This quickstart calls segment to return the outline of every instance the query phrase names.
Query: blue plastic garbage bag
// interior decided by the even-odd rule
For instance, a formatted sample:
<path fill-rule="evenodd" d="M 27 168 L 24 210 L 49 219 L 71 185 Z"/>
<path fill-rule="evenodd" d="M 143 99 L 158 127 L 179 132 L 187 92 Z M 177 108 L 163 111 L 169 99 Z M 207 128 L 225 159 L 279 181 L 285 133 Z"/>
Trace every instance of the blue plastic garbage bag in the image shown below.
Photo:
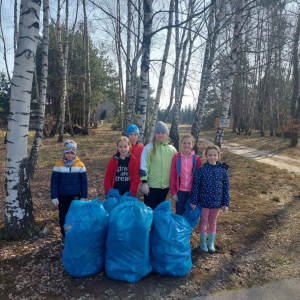
<path fill-rule="evenodd" d="M 81 277 L 98 273 L 103 269 L 105 258 L 105 243 L 108 227 L 108 214 L 104 208 L 102 202 L 97 198 L 91 201 L 82 201 L 76 200 L 72 202 L 66 218 L 64 227 L 66 232 L 66 236 L 65 245 L 62 257 L 63 264 L 67 272 L 74 277 Z"/>
<path fill-rule="evenodd" d="M 105 270 L 108 277 L 117 280 L 123 280 L 131 283 L 135 283 L 152 271 L 149 256 L 150 245 L 149 240 L 149 233 L 153 218 L 153 210 L 141 202 L 140 202 L 135 198 L 129 196 L 125 196 L 122 203 L 112 210 L 110 215 L 108 232 L 106 241 L 105 264 Z"/>
<path fill-rule="evenodd" d="M 189 241 L 191 236 L 192 228 L 183 216 L 177 215 L 171 212 L 171 205 L 170 201 L 164 201 L 156 207 L 153 213 L 153 221 L 150 238 L 150 260 L 153 270 L 154 271 L 160 274 L 170 276 L 184 276 L 188 274 L 192 267 L 190 242 Z"/>
<path fill-rule="evenodd" d="M 123 196 L 120 195 L 118 190 L 117 189 L 113 189 L 111 188 L 108 193 L 109 197 L 106 201 L 103 202 L 103 205 L 106 211 L 109 213 L 117 206 L 123 202 L 124 197 L 130 194 L 130 191 L 126 192 Z"/>
<path fill-rule="evenodd" d="M 188 199 L 186 203 L 184 209 L 185 207 L 184 218 L 187 220 L 191 227 L 193 229 L 197 224 L 201 215 L 201 206 L 198 204 L 195 209 L 196 210 L 192 210 L 191 206 L 190 205 L 190 199 Z"/>

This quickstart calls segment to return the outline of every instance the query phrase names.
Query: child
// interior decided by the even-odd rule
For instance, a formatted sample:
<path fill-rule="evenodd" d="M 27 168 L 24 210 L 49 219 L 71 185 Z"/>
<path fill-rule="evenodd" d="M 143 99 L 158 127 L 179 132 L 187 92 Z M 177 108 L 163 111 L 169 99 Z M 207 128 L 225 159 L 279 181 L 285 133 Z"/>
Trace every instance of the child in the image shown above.
<path fill-rule="evenodd" d="M 170 173 L 173 156 L 177 153 L 176 149 L 171 145 L 169 145 L 167 140 L 169 132 L 167 125 L 159 120 L 155 128 L 153 142 L 144 147 L 141 158 L 140 173 L 142 183 L 142 187 L 141 189 L 144 194 L 144 203 L 154 210 L 160 203 L 164 201 L 168 193 L 170 184 Z"/>
<path fill-rule="evenodd" d="M 218 161 L 220 157 L 220 150 L 218 146 L 213 145 L 207 147 L 204 153 L 207 161 L 202 167 L 196 170 L 196 173 L 193 186 L 193 190 L 191 200 L 191 206 L 194 210 L 196 206 L 199 202 L 202 208 L 199 225 L 200 237 L 200 247 L 202 251 L 214 253 L 215 251 L 214 243 L 216 231 L 216 222 L 219 212 L 219 210 L 222 206 L 223 213 L 227 212 L 230 200 L 229 189 L 229 178 L 227 169 L 230 167 L 224 163 Z M 207 221 L 209 224 L 208 248 L 206 242 L 206 227 Z"/>
<path fill-rule="evenodd" d="M 176 214 L 183 215 L 185 210 L 184 207 L 186 202 L 191 195 L 193 181 L 196 169 L 197 169 L 203 165 L 199 156 L 195 155 L 193 150 L 192 150 L 194 142 L 193 137 L 189 135 L 184 135 L 181 140 L 181 149 L 182 151 L 174 155 L 172 162 L 171 171 L 170 183 L 171 199 L 176 202 Z"/>
<path fill-rule="evenodd" d="M 140 144 L 137 144 L 137 142 L 139 134 L 139 129 L 136 124 L 132 124 L 127 127 L 127 134 L 126 134 L 129 139 L 131 146 L 129 150 L 131 154 L 133 154 L 137 160 L 138 164 L 138 166 L 140 166 L 140 162 L 141 156 L 144 146 Z"/>
<path fill-rule="evenodd" d="M 87 197 L 87 179 L 85 166 L 77 156 L 76 158 L 77 143 L 71 140 L 65 142 L 63 148 L 63 156 L 54 166 L 51 178 L 51 197 L 53 205 L 58 206 L 59 210 L 59 219 L 62 237 L 61 240 L 61 244 L 64 245 L 65 239 L 65 233 L 64 228 L 65 218 L 71 204 L 72 200 L 85 200 Z"/>
<path fill-rule="evenodd" d="M 118 151 L 108 163 L 104 179 L 104 187 L 105 191 L 106 199 L 109 197 L 108 193 L 110 188 L 117 189 L 121 195 L 128 191 L 131 191 L 131 196 L 135 196 L 137 192 L 139 181 L 139 168 L 138 163 L 135 157 L 129 152 L 130 144 L 128 137 L 122 137 L 118 139 L 117 144 Z"/>

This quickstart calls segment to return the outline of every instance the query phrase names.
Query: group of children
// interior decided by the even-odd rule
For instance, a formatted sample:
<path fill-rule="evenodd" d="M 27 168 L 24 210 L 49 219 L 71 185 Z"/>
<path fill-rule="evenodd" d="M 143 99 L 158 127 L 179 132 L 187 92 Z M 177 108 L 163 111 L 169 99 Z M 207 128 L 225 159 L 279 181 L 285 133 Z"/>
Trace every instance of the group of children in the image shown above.
<path fill-rule="evenodd" d="M 135 198 L 140 182 L 145 204 L 153 209 L 165 200 L 169 191 L 176 207 L 176 214 L 183 215 L 185 211 L 184 207 L 188 199 L 193 210 L 198 204 L 202 207 L 199 225 L 200 237 L 200 247 L 202 251 L 215 253 L 214 243 L 216 231 L 216 221 L 221 207 L 225 213 L 228 209 L 230 199 L 229 192 L 228 165 L 219 161 L 220 157 L 220 149 L 214 145 L 207 147 L 205 151 L 206 162 L 203 166 L 200 157 L 193 152 L 194 141 L 191 135 L 182 136 L 180 147 L 182 151 L 178 152 L 168 141 L 169 130 L 166 124 L 160 121 L 155 128 L 153 141 L 145 146 L 138 144 L 139 128 L 133 124 L 129 125 L 127 129 L 127 137 L 120 137 L 117 142 L 117 151 L 108 162 L 104 179 L 104 187 L 106 199 L 108 199 L 110 188 L 117 189 L 121 195 L 129 191 Z M 87 196 L 87 179 L 85 166 L 76 155 L 77 145 L 74 141 L 65 141 L 63 149 L 63 157 L 55 164 L 51 179 L 51 195 L 52 203 L 59 207 L 59 215 L 62 238 L 62 244 L 64 244 L 65 231 L 63 227 L 66 215 L 72 200 L 85 200 Z M 209 232 L 207 246 L 207 233 L 206 228 L 208 222 Z"/>

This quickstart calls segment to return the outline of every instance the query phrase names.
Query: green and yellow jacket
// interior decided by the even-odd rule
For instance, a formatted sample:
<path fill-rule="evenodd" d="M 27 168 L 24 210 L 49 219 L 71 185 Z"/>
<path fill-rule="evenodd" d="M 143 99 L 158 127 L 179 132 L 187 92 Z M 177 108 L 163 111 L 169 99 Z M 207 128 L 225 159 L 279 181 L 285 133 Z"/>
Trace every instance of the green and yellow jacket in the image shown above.
<path fill-rule="evenodd" d="M 170 187 L 170 174 L 172 161 L 173 157 L 177 152 L 175 148 L 167 142 L 162 143 L 155 141 L 156 155 L 153 154 L 153 143 L 146 145 L 143 150 L 141 157 L 140 170 L 140 178 L 143 183 L 147 182 L 150 188 L 160 188 L 162 189 Z"/>

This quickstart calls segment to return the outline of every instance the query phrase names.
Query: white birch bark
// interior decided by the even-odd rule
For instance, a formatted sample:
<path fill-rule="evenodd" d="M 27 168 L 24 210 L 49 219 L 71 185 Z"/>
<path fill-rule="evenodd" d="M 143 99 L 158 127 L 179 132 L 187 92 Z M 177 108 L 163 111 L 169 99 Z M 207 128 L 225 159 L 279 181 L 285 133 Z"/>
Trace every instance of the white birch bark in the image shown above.
<path fill-rule="evenodd" d="M 136 88 L 137 80 L 136 82 L 137 72 L 137 65 L 140 58 L 144 51 L 144 47 L 141 47 L 139 51 L 137 53 L 132 62 L 130 77 L 130 83 L 128 91 L 128 99 L 126 113 L 126 120 L 128 125 L 132 123 L 133 123 L 136 95 Z"/>
<path fill-rule="evenodd" d="M 245 0 L 240 0 L 238 9 L 235 16 L 234 28 L 233 39 L 232 41 L 229 62 L 229 67 L 230 69 L 228 75 L 227 75 L 225 92 L 223 98 L 222 102 L 223 100 L 221 119 L 227 119 L 231 100 L 233 81 L 234 79 L 237 60 L 237 51 L 239 44 L 239 36 L 241 31 L 242 21 L 243 9 Z M 224 128 L 218 128 L 217 131 L 214 144 L 221 147 L 224 133 Z"/>
<path fill-rule="evenodd" d="M 3 57 L 5 64 L 7 74 L 9 82 L 11 82 L 11 79 L 8 66 L 6 53 L 7 53 L 5 37 L 4 36 L 2 25 L 2 0 L 1 0 L 0 5 L 0 25 L 1 33 L 1 37 L 3 44 Z"/>
<path fill-rule="evenodd" d="M 34 227 L 34 221 L 32 203 L 30 188 L 30 180 L 28 172 L 28 165 L 27 150 L 30 109 L 31 93 L 34 69 L 35 56 L 36 52 L 39 34 L 39 23 L 40 5 L 39 1 L 26 0 L 22 0 L 20 8 L 20 24 L 17 51 L 15 57 L 15 61 L 11 88 L 10 111 L 8 122 L 7 143 L 6 177 L 5 182 L 6 191 L 5 208 L 4 233 L 6 238 L 25 235 Z"/>
<path fill-rule="evenodd" d="M 69 0 L 66 0 L 66 13 L 65 28 L 66 32 L 65 41 L 65 50 L 63 53 L 62 44 L 60 43 L 61 47 L 60 48 L 62 52 L 61 51 L 62 60 L 61 58 L 63 69 L 63 80 L 62 85 L 63 85 L 61 101 L 61 116 L 60 127 L 60 131 L 58 139 L 58 142 L 63 142 L 64 125 L 65 121 L 66 102 L 67 90 L 67 74 L 68 66 L 67 68 L 68 62 L 68 42 L 69 32 L 68 28 L 69 8 Z M 60 23 L 59 26 L 60 28 Z M 61 35 L 61 30 L 60 33 Z"/>
<path fill-rule="evenodd" d="M 166 41 L 162 62 L 157 89 L 155 100 L 155 105 L 151 120 L 150 128 L 150 132 L 149 137 L 147 142 L 152 141 L 154 135 L 154 131 L 156 124 L 158 111 L 160 100 L 162 90 L 163 86 L 164 78 L 169 51 L 171 39 L 172 27 L 171 28 L 173 21 L 174 1 L 176 0 L 172 0 L 170 1 L 169 14 L 168 25 L 169 27 L 167 33 Z"/>
<path fill-rule="evenodd" d="M 141 85 L 139 94 L 138 125 L 140 132 L 138 141 L 141 143 L 144 143 L 145 123 L 147 111 L 148 92 L 149 84 L 149 75 L 150 53 L 151 40 L 152 26 L 152 17 L 153 13 L 152 4 L 152 0 L 144 0 L 143 5 L 144 3 L 144 23 L 143 42 L 144 52 L 142 57 L 141 66 L 140 81 Z"/>
<path fill-rule="evenodd" d="M 128 117 L 128 112 L 127 112 L 129 101 L 129 95 L 131 83 L 130 81 L 131 79 L 130 75 L 131 65 L 130 67 L 131 59 L 131 36 L 132 18 L 132 14 L 131 1 L 129 0 L 127 2 L 127 39 L 126 68 L 126 83 L 125 104 L 125 111 L 124 115 L 125 121 L 124 131 L 126 131 L 127 126 L 132 122 L 129 121 L 131 121 Z"/>
<path fill-rule="evenodd" d="M 18 5 L 17 0 L 15 0 L 14 5 L 14 54 L 16 54 L 17 48 L 18 31 L 18 18 L 17 14 L 18 8 L 17 10 Z"/>
<path fill-rule="evenodd" d="M 85 0 L 83 0 L 84 17 L 84 21 L 85 39 L 86 49 L 85 53 L 86 57 L 85 61 L 86 65 L 86 76 L 87 82 L 86 80 L 87 86 L 87 100 L 85 108 L 85 125 L 83 131 L 83 135 L 89 135 L 89 131 L 88 131 L 90 119 L 90 115 L 91 95 L 91 84 L 90 73 L 89 44 L 89 40 L 87 20 L 86 9 L 86 4 Z"/>
<path fill-rule="evenodd" d="M 203 117 L 204 115 L 207 103 L 208 88 L 210 84 L 211 75 L 211 71 L 213 64 L 215 56 L 216 48 L 216 44 L 217 38 L 219 34 L 220 24 L 222 17 L 224 13 L 225 4 L 225 0 L 221 0 L 219 11 L 216 21 L 215 26 L 213 26 L 214 20 L 214 12 L 215 10 L 214 5 L 211 6 L 208 24 L 208 31 L 207 40 L 204 58 L 200 86 L 200 91 L 199 91 L 197 107 L 195 113 L 191 133 L 197 141 L 199 136 Z M 195 144 L 195 149 L 197 152 L 197 142 Z"/>
<path fill-rule="evenodd" d="M 194 19 L 190 18 L 193 14 L 194 12 L 194 8 L 195 0 L 190 0 L 189 3 L 189 9 L 188 16 L 189 20 L 187 23 L 187 36 L 183 44 L 182 51 L 180 67 L 179 72 L 179 84 L 178 82 L 179 88 L 179 98 L 180 96 L 179 103 L 179 110 L 180 112 L 182 100 L 183 94 L 182 95 L 183 89 L 184 77 L 185 73 L 187 77 L 187 71 L 186 73 L 184 69 L 188 70 L 189 66 L 188 67 L 187 62 L 189 58 L 186 59 L 187 53 L 187 46 L 190 42 L 191 45 L 192 22 L 193 20 Z"/>
<path fill-rule="evenodd" d="M 46 97 L 47 89 L 48 65 L 49 38 L 49 0 L 43 0 L 43 41 L 42 60 L 41 83 L 40 87 L 39 100 L 38 116 L 37 125 L 35 136 L 31 150 L 29 161 L 29 172 L 31 177 L 33 176 L 36 163 L 38 157 L 38 153 L 41 141 L 43 130 L 45 110 Z"/>
<path fill-rule="evenodd" d="M 176 149 L 179 150 L 179 134 L 178 130 L 179 114 L 179 103 L 180 99 L 179 90 L 179 84 L 178 75 L 180 50 L 179 39 L 179 30 L 178 26 L 179 22 L 178 15 L 178 0 L 175 0 L 175 42 L 176 50 L 175 67 L 175 71 L 174 75 L 175 79 L 174 82 L 175 82 L 174 86 L 175 90 L 175 106 L 173 118 L 170 133 L 170 137 L 172 140 Z"/>
<path fill-rule="evenodd" d="M 119 103 L 120 119 L 121 131 L 123 134 L 123 129 L 124 125 L 123 121 L 123 111 L 122 107 L 125 101 L 124 89 L 122 64 L 121 49 L 121 32 L 120 23 L 121 19 L 120 8 L 120 0 L 117 0 L 117 17 L 115 21 L 115 43 L 116 51 L 118 66 L 119 78 L 118 76 L 119 82 Z"/>

